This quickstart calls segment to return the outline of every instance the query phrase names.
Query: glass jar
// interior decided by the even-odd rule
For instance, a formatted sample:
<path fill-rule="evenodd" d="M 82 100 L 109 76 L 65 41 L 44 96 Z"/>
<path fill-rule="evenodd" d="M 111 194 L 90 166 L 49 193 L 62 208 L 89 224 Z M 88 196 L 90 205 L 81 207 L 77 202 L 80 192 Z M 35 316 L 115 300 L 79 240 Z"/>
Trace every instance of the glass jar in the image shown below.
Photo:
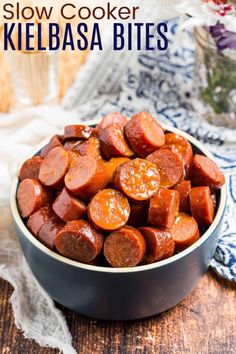
<path fill-rule="evenodd" d="M 195 35 L 197 44 L 196 51 L 196 56 L 194 76 L 194 83 L 196 91 L 196 99 L 194 102 L 195 109 L 197 109 L 209 123 L 221 126 L 226 126 L 232 128 L 236 128 L 236 50 L 228 49 L 223 51 L 219 51 L 214 40 L 209 32 L 207 28 L 202 27 L 195 29 Z"/>
<path fill-rule="evenodd" d="M 22 51 L 9 51 L 8 56 L 13 84 L 14 92 L 17 103 L 24 105 L 38 105 L 55 103 L 58 95 L 58 53 L 51 51 L 34 51 L 30 52 Z"/>

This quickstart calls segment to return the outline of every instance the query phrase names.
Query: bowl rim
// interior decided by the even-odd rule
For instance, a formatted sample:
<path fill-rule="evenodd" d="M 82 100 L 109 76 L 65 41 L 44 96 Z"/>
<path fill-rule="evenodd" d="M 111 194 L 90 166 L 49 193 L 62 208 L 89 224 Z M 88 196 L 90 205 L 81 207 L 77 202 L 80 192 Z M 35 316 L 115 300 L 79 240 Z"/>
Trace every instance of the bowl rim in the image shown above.
<path fill-rule="evenodd" d="M 115 274 L 126 273 L 126 274 L 146 271 L 164 267 L 172 263 L 176 262 L 189 255 L 202 246 L 205 242 L 212 234 L 218 226 L 223 216 L 226 205 L 227 193 L 227 189 L 226 182 L 220 191 L 220 200 L 218 209 L 214 221 L 205 233 L 201 237 L 199 240 L 185 250 L 167 259 L 147 265 L 143 265 L 130 268 L 114 268 L 89 265 L 72 260 L 61 255 L 49 249 L 40 242 L 32 235 L 23 222 L 18 211 L 16 199 L 16 193 L 18 185 L 18 177 L 20 168 L 22 164 L 27 158 L 20 164 L 11 186 L 10 195 L 10 207 L 13 218 L 16 224 L 26 238 L 37 248 L 42 252 L 55 260 L 70 266 L 89 271 L 107 273 Z M 163 124 L 162 123 L 163 128 L 172 133 L 176 133 L 187 139 L 191 144 L 197 148 L 206 156 L 215 161 L 215 159 L 211 152 L 199 141 L 187 133 L 177 128 Z M 33 150 L 28 158 L 31 157 L 44 147 L 50 138 L 51 137 L 45 139 L 39 144 Z M 98 124 L 100 120 L 98 119 L 88 121 L 84 124 L 89 125 L 93 125 Z"/>

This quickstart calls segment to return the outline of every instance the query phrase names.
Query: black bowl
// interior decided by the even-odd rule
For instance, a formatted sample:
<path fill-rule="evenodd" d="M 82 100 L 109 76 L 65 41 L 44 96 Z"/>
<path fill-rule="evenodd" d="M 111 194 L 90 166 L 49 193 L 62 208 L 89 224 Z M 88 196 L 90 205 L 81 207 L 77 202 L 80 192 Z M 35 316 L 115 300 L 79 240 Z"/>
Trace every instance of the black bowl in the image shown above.
<path fill-rule="evenodd" d="M 217 194 L 218 206 L 217 213 L 213 223 L 199 240 L 193 245 L 184 251 L 166 260 L 149 265 L 139 266 L 132 268 L 112 268 L 87 265 L 68 259 L 48 249 L 42 244 L 28 231 L 19 214 L 16 201 L 16 194 L 19 181 L 15 176 L 11 189 L 10 204 L 14 222 L 23 252 L 30 268 L 41 285 L 51 297 L 64 306 L 83 315 L 99 319 L 112 320 L 127 320 L 145 318 L 162 312 L 176 305 L 188 295 L 196 286 L 201 276 L 207 271 L 216 248 L 226 204 L 226 185 Z M 170 127 L 165 127 L 167 131 L 177 133 L 186 138 L 191 144 L 195 153 L 200 153 L 214 160 L 212 154 L 199 142 L 189 135 L 177 129 Z M 45 145 L 44 141 L 34 152 L 38 151 Z"/>

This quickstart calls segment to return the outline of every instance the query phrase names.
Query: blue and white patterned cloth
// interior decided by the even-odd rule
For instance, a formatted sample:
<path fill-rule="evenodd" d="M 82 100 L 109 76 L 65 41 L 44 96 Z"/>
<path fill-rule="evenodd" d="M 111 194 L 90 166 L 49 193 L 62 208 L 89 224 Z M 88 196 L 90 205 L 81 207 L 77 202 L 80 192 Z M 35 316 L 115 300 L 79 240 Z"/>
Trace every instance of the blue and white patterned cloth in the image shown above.
<path fill-rule="evenodd" d="M 194 59 L 194 41 L 191 33 L 186 32 L 181 35 L 181 45 L 176 52 L 173 48 L 167 52 L 139 52 L 114 54 L 108 47 L 103 53 L 93 53 L 64 101 L 64 108 L 76 110 L 78 115 L 84 119 L 94 118 L 111 111 L 119 111 L 129 116 L 140 110 L 147 110 L 163 122 L 172 126 L 182 129 L 201 141 L 208 147 L 221 167 L 226 176 L 228 188 L 228 203 L 220 240 L 211 266 L 218 274 L 236 283 L 236 130 L 213 126 L 205 122 L 197 112 L 192 109 L 191 102 L 193 95 L 193 82 L 192 78 Z M 169 37 L 170 43 L 174 42 L 177 25 L 177 21 L 170 21 L 169 26 Z"/>

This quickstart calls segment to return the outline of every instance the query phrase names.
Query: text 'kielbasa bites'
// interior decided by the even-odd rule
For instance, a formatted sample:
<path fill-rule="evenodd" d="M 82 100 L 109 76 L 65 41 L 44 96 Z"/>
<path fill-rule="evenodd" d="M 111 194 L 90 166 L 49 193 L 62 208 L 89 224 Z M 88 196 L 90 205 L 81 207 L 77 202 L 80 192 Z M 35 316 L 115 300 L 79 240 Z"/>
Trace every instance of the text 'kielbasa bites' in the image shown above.
<path fill-rule="evenodd" d="M 130 212 L 130 206 L 128 201 L 126 197 L 116 190 L 112 189 L 105 189 L 95 195 L 91 201 L 88 207 L 88 216 L 90 220 L 97 228 L 105 230 L 110 231 L 118 229 L 126 224 L 129 218 Z"/>
<path fill-rule="evenodd" d="M 144 257 L 146 249 L 145 241 L 141 233 L 137 229 L 128 226 L 124 226 L 124 227 L 112 233 L 105 239 L 104 248 L 104 254 L 108 262 L 114 267 L 122 268 L 125 267 L 134 267 L 139 264 L 140 264 Z"/>
<path fill-rule="evenodd" d="M 131 146 L 131 147 L 136 154 L 141 157 L 145 157 L 149 154 L 153 152 L 157 149 L 164 145 L 165 141 L 165 136 L 162 128 L 152 116 L 146 112 L 142 112 L 132 117 L 125 127 L 125 133 Z"/>
<path fill-rule="evenodd" d="M 141 159 L 135 159 L 120 166 L 117 170 L 114 177 L 114 181 L 116 188 L 122 192 L 128 197 L 134 200 L 140 201 L 150 199 L 158 190 L 160 182 L 160 176 L 158 171 L 155 165 L 147 160 Z"/>
<path fill-rule="evenodd" d="M 101 252 L 102 250 L 104 240 L 104 236 L 94 228 L 92 227 L 90 223 L 84 220 L 74 220 L 76 221 L 71 221 L 66 224 L 57 235 L 55 243 L 56 248 L 60 254 L 73 260 L 85 263 L 93 261 Z"/>
<path fill-rule="evenodd" d="M 19 184 L 16 197 L 20 215 L 29 230 L 43 245 L 67 258 L 90 265 L 118 267 L 133 267 L 158 262 L 171 257 L 176 253 L 184 250 L 196 242 L 212 223 L 217 212 L 219 197 L 219 190 L 225 182 L 224 176 L 214 161 L 200 154 L 195 154 L 191 144 L 180 134 L 166 132 L 156 120 L 147 112 L 141 112 L 128 119 L 121 114 L 115 112 L 105 116 L 96 127 L 81 125 L 67 125 L 64 130 L 64 135 L 54 135 L 46 146 L 35 156 L 24 162 L 19 173 Z"/>

